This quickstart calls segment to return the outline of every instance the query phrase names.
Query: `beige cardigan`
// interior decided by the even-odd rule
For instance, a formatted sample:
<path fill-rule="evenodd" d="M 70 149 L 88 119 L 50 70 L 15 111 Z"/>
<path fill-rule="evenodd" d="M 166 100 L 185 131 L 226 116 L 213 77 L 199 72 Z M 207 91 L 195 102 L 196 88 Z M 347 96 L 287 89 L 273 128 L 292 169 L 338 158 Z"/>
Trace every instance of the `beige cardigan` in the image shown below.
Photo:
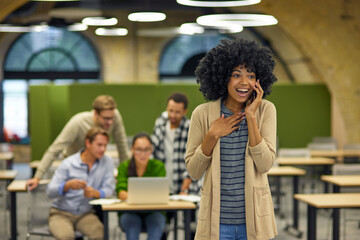
<path fill-rule="evenodd" d="M 245 156 L 245 197 L 246 219 L 247 235 L 249 240 L 268 240 L 273 238 L 277 235 L 277 231 L 273 205 L 267 176 L 267 172 L 272 166 L 276 153 L 276 110 L 274 105 L 270 102 L 266 100 L 262 100 L 260 107 L 256 112 L 257 123 L 263 140 L 256 147 L 251 147 L 247 144 Z M 207 157 L 202 153 L 201 144 L 213 121 L 220 117 L 221 100 L 216 101 L 199 105 L 192 114 L 188 138 L 186 156 L 185 160 L 188 171 L 191 177 L 195 179 L 199 179 L 205 171 L 205 177 L 201 194 L 201 199 L 195 240 L 219 240 L 220 200 L 220 139 L 215 146 L 211 157 Z"/>

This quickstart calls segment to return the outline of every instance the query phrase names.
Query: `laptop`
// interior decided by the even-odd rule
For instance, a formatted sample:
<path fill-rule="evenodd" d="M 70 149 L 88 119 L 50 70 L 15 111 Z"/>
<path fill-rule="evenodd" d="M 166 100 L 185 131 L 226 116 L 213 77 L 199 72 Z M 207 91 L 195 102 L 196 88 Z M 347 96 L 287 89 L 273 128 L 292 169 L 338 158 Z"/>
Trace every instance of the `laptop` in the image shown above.
<path fill-rule="evenodd" d="M 168 203 L 169 197 L 169 179 L 165 177 L 128 177 L 128 198 L 127 200 L 128 204 L 164 204 Z"/>

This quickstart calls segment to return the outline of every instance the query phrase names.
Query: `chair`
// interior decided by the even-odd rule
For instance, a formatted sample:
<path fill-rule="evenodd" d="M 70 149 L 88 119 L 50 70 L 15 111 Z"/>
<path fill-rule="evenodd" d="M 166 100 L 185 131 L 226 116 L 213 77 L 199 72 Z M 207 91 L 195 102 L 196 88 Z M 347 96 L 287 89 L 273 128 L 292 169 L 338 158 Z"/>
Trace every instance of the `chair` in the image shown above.
<path fill-rule="evenodd" d="M 335 143 L 337 146 L 337 140 L 334 138 L 329 136 L 327 137 L 323 137 L 315 136 L 312 141 L 312 142 L 317 143 Z"/>
<path fill-rule="evenodd" d="M 313 150 L 337 150 L 338 148 L 337 143 L 335 142 L 310 142 L 307 146 L 308 149 Z"/>
<path fill-rule="evenodd" d="M 334 164 L 332 168 L 332 174 L 335 175 L 360 175 L 360 164 L 343 164 L 339 163 L 341 164 Z M 347 211 L 350 211 L 347 209 L 341 209 L 343 220 L 342 218 L 343 224 L 343 239 L 345 240 L 346 238 L 346 223 L 348 222 L 352 222 L 354 221 L 359 222 L 358 226 L 360 227 L 360 219 L 358 218 L 348 218 L 347 220 L 346 215 Z M 360 188 L 359 187 L 355 187 L 349 188 L 351 187 L 345 187 L 347 188 L 343 188 L 339 191 L 349 193 L 356 192 L 360 192 Z M 355 209 L 352 209 L 351 212 L 356 211 Z"/>
<path fill-rule="evenodd" d="M 3 233 L 4 232 L 8 229 L 8 221 L 7 212 L 9 205 L 9 197 L 8 193 L 6 189 L 8 183 L 5 181 L 0 181 L 0 212 L 3 213 L 4 218 L 3 221 L 4 225 L 3 223 L 2 225 L 4 229 Z M 11 144 L 7 143 L 0 143 L 0 152 L 11 152 L 12 148 Z M 8 166 L 8 161 L 4 159 L 0 159 L 0 170 L 7 170 L 9 165 Z"/>
<path fill-rule="evenodd" d="M 38 187 L 31 191 L 28 191 L 29 200 L 29 204 L 27 212 L 27 222 L 28 230 L 26 235 L 26 239 L 30 239 L 31 236 L 49 237 L 53 238 L 52 234 L 51 234 L 48 226 L 48 222 L 49 212 L 51 205 L 52 201 L 47 195 L 46 191 L 47 185 L 51 180 L 43 180 L 39 183 Z M 82 234 L 79 232 L 75 233 L 76 238 L 81 238 Z"/>
<path fill-rule="evenodd" d="M 115 227 L 113 234 L 113 239 L 118 239 L 120 240 L 124 238 L 125 240 L 126 238 L 126 234 L 122 228 L 121 228 L 118 223 Z M 169 232 L 170 230 L 169 224 L 166 224 L 165 228 L 162 235 L 161 240 L 166 240 Z M 147 231 L 144 226 L 143 226 L 141 230 L 140 234 L 147 234 Z M 117 220 L 118 222 L 118 219 Z"/>
<path fill-rule="evenodd" d="M 349 164 L 337 163 L 332 166 L 332 174 L 335 175 L 360 175 L 360 164 Z M 349 192 L 347 193 L 356 192 L 360 192 L 360 188 L 358 187 L 351 188 L 347 187 L 342 189 L 341 188 L 341 192 Z"/>
<path fill-rule="evenodd" d="M 310 142 L 307 146 L 308 149 L 311 150 L 326 150 L 330 151 L 337 150 L 338 148 L 336 140 L 329 140 L 331 139 L 330 137 L 328 141 L 323 140 L 322 142 L 318 140 L 316 141 L 318 142 Z M 323 167 L 316 167 L 318 168 L 312 167 L 312 171 L 320 172 L 320 176 L 321 175 L 325 174 L 322 171 Z"/>
<path fill-rule="evenodd" d="M 281 212 L 281 206 L 285 206 L 289 205 L 284 202 L 286 198 L 284 198 L 285 194 L 286 193 L 280 191 L 280 185 L 286 186 L 291 184 L 288 179 L 284 179 L 284 178 L 281 179 L 283 183 L 281 185 L 280 181 L 280 178 L 273 178 L 275 179 L 270 178 L 269 180 L 270 182 L 270 186 L 275 186 L 276 188 L 277 189 L 272 189 L 272 191 L 276 197 L 275 207 L 280 213 L 281 218 L 285 218 L 285 214 Z M 306 148 L 279 148 L 278 153 L 278 157 L 304 157 L 309 158 L 310 156 L 310 151 Z M 278 165 L 275 159 L 273 166 L 277 166 Z M 304 183 L 302 183 L 302 187 L 304 187 Z M 280 203 L 283 202 L 283 204 Z"/>
<path fill-rule="evenodd" d="M 8 230 L 8 226 L 7 207 L 7 203 L 8 195 L 6 189 L 6 185 L 7 185 L 6 181 L 0 181 L 0 214 L 3 214 L 3 218 L 4 217 L 2 221 L 5 224 L 2 224 L 3 231 L 2 229 L 0 232 L 6 232 L 7 228 Z M 6 170 L 6 161 L 0 159 L 0 170 Z"/>
<path fill-rule="evenodd" d="M 278 157 L 310 157 L 311 155 L 309 149 L 305 148 L 280 148 L 278 152 Z"/>
<path fill-rule="evenodd" d="M 360 150 L 360 144 L 345 144 L 343 148 L 345 149 L 343 150 Z M 360 163 L 360 157 L 344 157 L 344 163 Z"/>
<path fill-rule="evenodd" d="M 314 150 L 334 150 L 338 149 L 338 144 L 337 139 L 334 138 L 329 136 L 327 137 L 323 137 L 315 136 L 310 143 L 311 145 L 307 147 L 310 148 Z"/>

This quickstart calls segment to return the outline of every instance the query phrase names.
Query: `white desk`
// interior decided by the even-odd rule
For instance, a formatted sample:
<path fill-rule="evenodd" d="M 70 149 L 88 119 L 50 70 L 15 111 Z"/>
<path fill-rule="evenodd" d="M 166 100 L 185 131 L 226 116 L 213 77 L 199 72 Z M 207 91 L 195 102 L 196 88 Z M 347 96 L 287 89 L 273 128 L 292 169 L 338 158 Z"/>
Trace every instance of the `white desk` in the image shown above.
<path fill-rule="evenodd" d="M 14 180 L 8 185 L 7 189 L 10 193 L 10 208 L 11 228 L 11 238 L 12 240 L 16 240 L 17 238 L 17 220 L 16 201 L 16 196 L 17 192 L 27 192 L 27 189 L 26 180 Z M 48 182 L 51 180 L 40 180 L 41 184 L 43 182 Z"/>
<path fill-rule="evenodd" d="M 155 211 L 161 211 L 172 212 L 183 211 L 185 219 L 185 240 L 190 240 L 191 236 L 190 225 L 191 220 L 190 218 L 191 210 L 196 209 L 196 204 L 191 202 L 179 201 L 174 201 L 170 200 L 167 204 L 159 204 L 137 205 L 130 205 L 126 202 L 122 202 L 113 204 L 106 204 L 100 205 L 103 211 L 104 231 L 104 239 L 109 239 L 108 212 L 112 211 L 119 212 L 134 212 Z M 176 230 L 177 226 L 175 226 L 174 234 L 176 238 Z"/>
<path fill-rule="evenodd" d="M 6 161 L 6 168 L 9 170 L 13 169 L 12 168 L 14 156 L 13 152 L 0 152 L 0 160 Z"/>
<path fill-rule="evenodd" d="M 293 179 L 293 194 L 298 194 L 299 176 L 303 176 L 306 174 L 306 170 L 290 166 L 280 166 L 278 167 L 273 167 L 269 170 L 268 175 L 268 176 L 272 177 L 270 176 L 278 177 L 277 186 L 278 189 L 276 193 L 277 193 L 277 198 L 276 200 L 277 204 L 280 204 L 280 177 L 292 177 Z M 292 225 L 290 224 L 286 225 L 285 229 L 284 230 L 289 232 L 292 230 L 296 232 L 295 235 L 300 238 L 301 238 L 302 234 L 303 233 L 298 230 L 299 216 L 298 211 L 298 202 L 294 197 L 293 200 L 293 221 Z"/>
<path fill-rule="evenodd" d="M 345 156 L 346 157 L 356 157 L 360 158 L 360 149 L 338 149 L 336 150 L 311 150 L 310 153 L 311 157 L 328 157 L 337 159 L 338 162 L 343 162 Z"/>
<path fill-rule="evenodd" d="M 308 240 L 316 240 L 316 225 L 317 209 L 322 208 L 328 208 L 333 209 L 333 233 L 332 240 L 339 240 L 340 232 L 339 224 L 339 220 L 340 216 L 339 211 L 340 208 L 360 208 L 360 193 L 325 193 L 323 194 L 296 194 L 294 197 L 298 200 L 303 202 L 307 204 L 308 208 L 307 218 Z"/>
<path fill-rule="evenodd" d="M 279 165 L 284 165 L 299 166 L 303 165 L 304 166 L 324 166 L 325 174 L 331 174 L 331 167 L 335 162 L 335 160 L 331 158 L 319 157 L 280 157 L 275 160 L 277 161 Z M 328 183 L 324 181 L 324 186 L 325 192 L 328 192 Z"/>
<path fill-rule="evenodd" d="M 333 184 L 333 192 L 335 193 L 339 193 L 340 191 L 340 187 L 360 187 L 360 175 L 322 175 L 321 178 L 321 180 Z"/>

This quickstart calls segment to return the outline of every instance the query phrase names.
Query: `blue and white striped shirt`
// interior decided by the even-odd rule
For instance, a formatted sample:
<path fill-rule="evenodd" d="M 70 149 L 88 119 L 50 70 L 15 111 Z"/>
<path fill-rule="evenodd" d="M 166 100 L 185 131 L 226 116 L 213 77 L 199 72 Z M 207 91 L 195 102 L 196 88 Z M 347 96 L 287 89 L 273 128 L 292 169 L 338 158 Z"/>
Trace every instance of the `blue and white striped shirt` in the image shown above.
<path fill-rule="evenodd" d="M 220 139 L 221 179 L 221 192 L 220 215 L 220 224 L 245 224 L 245 196 L 244 192 L 245 186 L 245 151 L 248 139 L 248 128 L 246 118 L 239 125 L 238 129 Z M 221 106 L 221 114 L 225 114 L 225 118 L 234 114 L 222 103 Z"/>

